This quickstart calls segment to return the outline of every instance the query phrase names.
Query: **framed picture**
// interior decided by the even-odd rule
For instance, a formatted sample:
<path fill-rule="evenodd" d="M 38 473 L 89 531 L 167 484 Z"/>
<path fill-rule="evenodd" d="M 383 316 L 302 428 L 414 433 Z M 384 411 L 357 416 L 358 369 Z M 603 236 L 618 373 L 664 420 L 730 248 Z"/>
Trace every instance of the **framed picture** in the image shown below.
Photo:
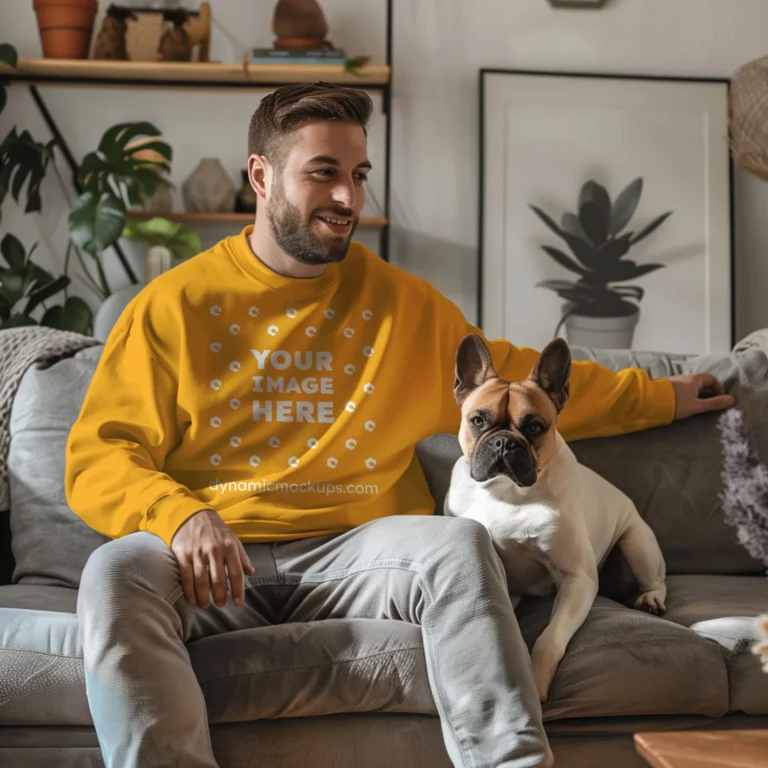
<path fill-rule="evenodd" d="M 557 334 L 577 346 L 698 354 L 729 350 L 734 342 L 733 261 L 733 171 L 728 142 L 729 80 L 556 73 L 484 69 L 480 71 L 480 189 L 478 323 L 489 338 L 505 337 L 517 345 L 540 349 Z"/>

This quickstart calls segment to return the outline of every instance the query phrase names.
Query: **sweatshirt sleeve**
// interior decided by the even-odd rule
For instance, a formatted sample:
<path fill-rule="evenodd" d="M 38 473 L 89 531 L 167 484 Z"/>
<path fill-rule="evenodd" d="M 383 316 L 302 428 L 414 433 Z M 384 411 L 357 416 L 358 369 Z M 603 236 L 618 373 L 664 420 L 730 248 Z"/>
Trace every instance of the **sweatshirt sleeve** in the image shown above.
<path fill-rule="evenodd" d="M 669 424 L 674 420 L 675 396 L 671 382 L 666 378 L 653 379 L 641 368 L 628 368 L 615 372 L 600 364 L 590 361 L 573 361 L 570 382 L 570 396 L 559 417 L 558 429 L 566 441 L 612 436 Z M 440 295 L 438 317 L 439 327 L 445 330 L 444 337 L 449 346 L 441 352 L 445 362 L 441 383 L 443 393 L 439 432 L 458 433 L 461 419 L 460 410 L 453 396 L 456 351 L 465 335 L 475 333 L 482 337 L 490 350 L 494 367 L 500 377 L 510 380 L 524 379 L 529 375 L 539 355 L 539 351 L 525 347 L 517 347 L 505 339 L 488 340 L 480 329 L 468 322 L 454 303 Z"/>
<path fill-rule="evenodd" d="M 169 546 L 176 531 L 187 518 L 209 506 L 163 471 L 164 459 L 182 439 L 177 417 L 177 380 L 169 366 L 152 351 L 139 321 L 125 314 L 108 338 L 77 419 L 69 434 L 66 449 L 65 488 L 68 505 L 90 527 L 111 538 L 118 538 L 137 531 L 146 530 L 158 536 Z"/>

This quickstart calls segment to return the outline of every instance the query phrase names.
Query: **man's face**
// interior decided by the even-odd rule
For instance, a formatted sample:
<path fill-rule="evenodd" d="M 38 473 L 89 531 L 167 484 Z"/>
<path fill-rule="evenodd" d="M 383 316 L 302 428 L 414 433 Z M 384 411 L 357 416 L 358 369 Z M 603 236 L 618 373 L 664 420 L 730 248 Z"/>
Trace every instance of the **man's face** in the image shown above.
<path fill-rule="evenodd" d="M 345 257 L 365 202 L 365 184 L 371 165 L 367 158 L 367 143 L 363 129 L 358 124 L 332 121 L 312 121 L 293 132 L 283 169 L 275 168 L 265 210 L 272 234 L 281 250 L 305 264 L 321 264 L 340 261 Z"/>

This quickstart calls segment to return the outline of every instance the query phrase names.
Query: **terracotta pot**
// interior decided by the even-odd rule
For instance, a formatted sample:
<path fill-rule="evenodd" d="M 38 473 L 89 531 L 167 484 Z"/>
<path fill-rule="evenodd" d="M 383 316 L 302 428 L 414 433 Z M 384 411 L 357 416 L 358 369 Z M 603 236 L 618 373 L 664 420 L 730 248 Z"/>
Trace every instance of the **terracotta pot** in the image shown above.
<path fill-rule="evenodd" d="M 89 55 L 94 21 L 98 7 L 98 0 L 33 0 L 33 6 L 36 13 L 43 53 L 46 58 L 69 59 L 87 59 Z"/>

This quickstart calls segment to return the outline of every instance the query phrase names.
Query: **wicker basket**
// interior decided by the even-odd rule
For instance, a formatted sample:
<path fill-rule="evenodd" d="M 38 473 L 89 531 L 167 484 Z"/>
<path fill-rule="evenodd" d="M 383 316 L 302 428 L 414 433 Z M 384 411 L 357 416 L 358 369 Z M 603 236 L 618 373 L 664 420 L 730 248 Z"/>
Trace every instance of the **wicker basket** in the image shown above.
<path fill-rule="evenodd" d="M 731 83 L 730 110 L 730 135 L 731 147 L 735 165 L 768 181 L 768 56 L 746 63 L 734 73 Z"/>

